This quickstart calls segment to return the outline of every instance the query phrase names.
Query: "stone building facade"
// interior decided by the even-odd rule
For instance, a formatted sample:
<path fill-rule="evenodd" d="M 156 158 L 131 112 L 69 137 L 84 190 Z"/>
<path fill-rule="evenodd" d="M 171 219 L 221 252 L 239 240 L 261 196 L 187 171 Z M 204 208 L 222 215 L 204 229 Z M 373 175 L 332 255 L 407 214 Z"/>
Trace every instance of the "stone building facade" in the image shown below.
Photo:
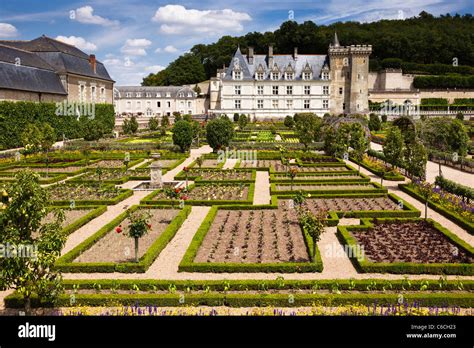
<path fill-rule="evenodd" d="M 0 100 L 56 101 L 66 100 L 70 102 L 87 103 L 96 102 L 113 104 L 113 87 L 114 83 L 103 64 L 96 59 L 95 55 L 88 55 L 74 46 L 61 42 L 43 35 L 36 39 L 28 41 L 12 41 L 6 40 L 0 41 Z"/>
<path fill-rule="evenodd" d="M 209 91 L 210 99 L 209 112 L 213 114 L 226 114 L 230 116 L 235 113 L 246 114 L 255 119 L 280 118 L 302 112 L 311 112 L 321 116 L 327 113 L 339 114 L 368 113 L 368 64 L 371 46 L 341 46 L 336 34 L 327 55 L 299 54 L 296 47 L 293 54 L 282 55 L 273 53 L 273 47 L 270 46 L 266 55 L 254 54 L 253 48 L 249 47 L 246 56 L 237 48 L 229 67 L 218 70 L 217 75 L 211 79 Z"/>

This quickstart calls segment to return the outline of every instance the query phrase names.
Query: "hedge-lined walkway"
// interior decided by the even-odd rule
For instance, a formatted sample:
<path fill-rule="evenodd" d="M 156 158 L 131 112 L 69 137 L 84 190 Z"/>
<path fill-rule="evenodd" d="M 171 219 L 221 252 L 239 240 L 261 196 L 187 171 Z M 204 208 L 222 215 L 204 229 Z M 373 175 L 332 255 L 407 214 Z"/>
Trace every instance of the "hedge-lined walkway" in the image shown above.
<path fill-rule="evenodd" d="M 183 167 L 189 166 L 194 160 L 204 154 L 210 153 L 212 152 L 212 148 L 210 146 L 206 145 L 196 149 L 191 149 L 190 154 L 190 156 L 182 163 L 175 168 L 169 171 L 165 174 L 163 176 L 163 181 L 174 181 L 174 177 L 180 172 L 182 171 Z"/>
<path fill-rule="evenodd" d="M 257 171 L 256 174 L 255 189 L 253 203 L 255 205 L 270 204 L 271 197 L 270 194 L 270 179 L 268 171 Z"/>
<path fill-rule="evenodd" d="M 233 169 L 235 166 L 238 160 L 236 159 L 226 159 L 226 163 L 225 161 L 223 168 L 221 169 Z"/>
<path fill-rule="evenodd" d="M 474 174 L 467 173 L 447 166 L 442 165 L 441 168 L 444 177 L 450 180 L 466 186 L 472 187 L 474 182 Z M 435 179 L 439 174 L 439 164 L 428 160 L 426 169 L 427 181 L 434 184 Z M 383 149 L 382 145 L 375 143 L 371 142 L 371 148 L 377 151 L 382 151 Z"/>

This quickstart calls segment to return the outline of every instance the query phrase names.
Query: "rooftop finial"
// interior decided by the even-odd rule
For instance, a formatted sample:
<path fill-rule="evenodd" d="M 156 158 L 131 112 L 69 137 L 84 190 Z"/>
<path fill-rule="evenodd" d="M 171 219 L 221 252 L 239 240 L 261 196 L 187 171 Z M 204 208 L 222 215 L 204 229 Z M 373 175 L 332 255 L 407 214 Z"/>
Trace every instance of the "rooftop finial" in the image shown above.
<path fill-rule="evenodd" d="M 340 45 L 337 34 L 337 32 L 334 33 L 333 46 L 335 47 L 339 47 Z"/>

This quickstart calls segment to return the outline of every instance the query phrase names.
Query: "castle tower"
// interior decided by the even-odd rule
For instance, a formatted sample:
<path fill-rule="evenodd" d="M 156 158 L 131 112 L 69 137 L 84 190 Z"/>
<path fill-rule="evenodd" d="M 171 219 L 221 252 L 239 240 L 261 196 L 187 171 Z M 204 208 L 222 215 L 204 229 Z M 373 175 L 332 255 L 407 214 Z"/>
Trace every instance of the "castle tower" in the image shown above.
<path fill-rule="evenodd" d="M 330 91 L 331 98 L 330 113 L 337 115 L 343 113 L 348 114 L 368 112 L 368 64 L 369 58 L 372 48 L 370 45 L 363 45 L 341 46 L 336 33 L 335 33 L 333 41 L 328 50 L 330 69 L 331 86 Z"/>

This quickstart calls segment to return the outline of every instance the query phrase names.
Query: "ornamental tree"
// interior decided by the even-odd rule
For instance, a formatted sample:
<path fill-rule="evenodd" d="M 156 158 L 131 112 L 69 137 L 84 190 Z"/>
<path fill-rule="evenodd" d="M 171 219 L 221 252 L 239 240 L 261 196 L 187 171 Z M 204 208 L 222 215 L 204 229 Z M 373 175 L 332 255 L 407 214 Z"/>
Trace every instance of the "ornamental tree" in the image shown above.
<path fill-rule="evenodd" d="M 334 155 L 339 158 L 343 158 L 344 154 L 348 152 L 348 150 L 350 143 L 350 139 L 351 125 L 346 123 L 342 123 L 338 128 L 335 135 L 334 146 Z"/>
<path fill-rule="evenodd" d="M 358 172 L 360 175 L 360 163 L 363 159 L 364 153 L 367 151 L 369 143 L 362 125 L 358 123 L 354 123 L 352 126 L 351 133 L 350 144 L 353 150 L 353 154 L 358 162 Z"/>
<path fill-rule="evenodd" d="M 387 134 L 386 139 L 383 146 L 383 151 L 386 161 L 395 167 L 400 167 L 402 164 L 402 160 L 403 150 L 404 144 L 403 137 L 399 128 L 397 127 L 390 127 Z"/>
<path fill-rule="evenodd" d="M 159 121 L 157 117 L 151 117 L 148 123 L 148 127 L 150 131 L 154 131 L 158 130 L 160 123 L 159 125 Z"/>
<path fill-rule="evenodd" d="M 421 195 L 424 198 L 425 202 L 425 220 L 427 219 L 427 215 L 428 203 L 429 199 L 432 197 L 433 193 L 433 189 L 432 185 L 428 182 L 424 181 L 426 182 L 419 183 L 418 188 Z"/>
<path fill-rule="evenodd" d="M 149 213 L 139 212 L 136 211 L 132 213 L 128 212 L 128 217 L 129 222 L 128 229 L 128 236 L 134 239 L 135 245 L 135 262 L 139 262 L 138 254 L 139 250 L 139 239 L 143 237 L 152 227 L 148 220 L 152 217 Z"/>
<path fill-rule="evenodd" d="M 209 121 L 206 126 L 206 136 L 208 143 L 215 153 L 219 149 L 229 146 L 229 144 L 234 135 L 234 128 L 233 124 L 227 116 L 223 116 L 213 120 Z"/>
<path fill-rule="evenodd" d="M 327 223 L 327 211 L 323 210 L 318 210 L 314 215 L 309 209 L 299 210 L 299 215 L 298 219 L 301 227 L 305 233 L 308 233 L 311 237 L 313 241 L 313 253 L 312 251 L 313 262 L 316 262 L 317 244 L 319 242 L 321 235 L 324 231 Z"/>
<path fill-rule="evenodd" d="M 288 115 L 287 115 L 284 120 L 284 124 L 287 128 L 292 129 L 294 127 L 295 123 L 292 116 Z"/>
<path fill-rule="evenodd" d="M 411 178 L 415 178 L 424 179 L 426 175 L 427 152 L 423 144 L 417 138 L 413 143 L 406 147 L 404 151 L 404 161 L 406 165 L 406 168 Z"/>
<path fill-rule="evenodd" d="M 295 131 L 298 137 L 300 142 L 305 146 L 305 151 L 307 151 L 309 144 L 319 139 L 321 127 L 322 127 L 322 119 L 318 117 L 312 113 L 300 113 L 297 118 L 295 115 Z"/>
<path fill-rule="evenodd" d="M 21 171 L 16 176 L 16 180 L 6 192 L 8 197 L 6 205 L 0 212 L 0 244 L 13 247 L 11 254 L 6 257 L 0 257 L 0 289 L 14 289 L 23 297 L 25 311 L 28 316 L 31 312 L 31 299 L 37 296 L 42 301 L 55 302 L 62 291 L 62 279 L 60 274 L 54 270 L 54 266 L 66 241 L 66 236 L 62 231 L 62 224 L 64 217 L 63 211 L 55 211 L 52 221 L 45 224 L 44 220 L 48 213 L 49 198 L 47 190 L 41 187 L 39 183 L 39 176 L 31 171 Z"/>
<path fill-rule="evenodd" d="M 243 114 L 239 116 L 238 121 L 239 129 L 241 130 L 245 129 L 246 125 L 248 124 L 249 120 L 245 114 Z"/>
<path fill-rule="evenodd" d="M 122 126 L 124 134 L 130 134 L 128 135 L 135 134 L 138 130 L 139 125 L 136 116 L 133 116 L 129 119 L 125 119 Z"/>
<path fill-rule="evenodd" d="M 26 127 L 21 135 L 21 140 L 22 144 L 25 148 L 24 154 L 26 156 L 31 153 L 31 154 L 35 153 L 39 151 L 41 147 L 41 142 L 42 134 L 38 126 L 30 122 Z"/>
<path fill-rule="evenodd" d="M 378 115 L 374 113 L 372 113 L 369 115 L 369 119 L 368 126 L 371 131 L 379 131 L 381 128 L 381 123 L 380 119 Z"/>
<path fill-rule="evenodd" d="M 187 121 L 182 120 L 175 123 L 172 130 L 173 134 L 172 138 L 175 145 L 179 146 L 182 152 L 188 151 L 191 146 L 193 139 L 193 126 Z"/>

